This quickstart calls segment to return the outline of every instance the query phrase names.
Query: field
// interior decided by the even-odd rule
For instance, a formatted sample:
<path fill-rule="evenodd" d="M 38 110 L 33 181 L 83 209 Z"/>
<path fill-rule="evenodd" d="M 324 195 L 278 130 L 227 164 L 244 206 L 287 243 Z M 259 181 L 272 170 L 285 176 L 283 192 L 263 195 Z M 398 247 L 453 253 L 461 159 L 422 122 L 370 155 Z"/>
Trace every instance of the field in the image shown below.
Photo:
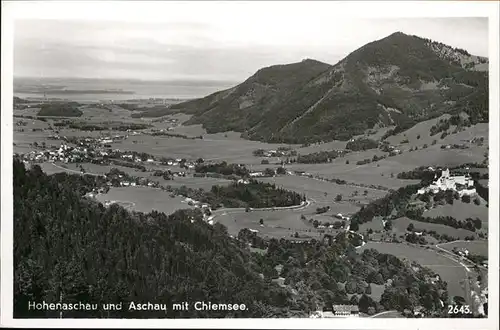
<path fill-rule="evenodd" d="M 172 214 L 176 209 L 191 208 L 181 197 L 170 197 L 169 193 L 156 188 L 142 187 L 112 187 L 107 194 L 99 194 L 95 197 L 102 203 L 108 201 L 112 201 L 125 203 L 130 205 L 131 209 L 142 212 L 149 212 L 154 210 L 168 214 Z"/>
<path fill-rule="evenodd" d="M 483 227 L 488 227 L 488 209 L 485 205 L 484 200 L 481 205 L 475 205 L 473 202 L 469 203 L 464 203 L 460 201 L 456 201 L 453 205 L 448 204 L 439 206 L 432 209 L 428 211 L 424 212 L 423 216 L 431 217 L 442 216 L 451 216 L 459 220 L 464 220 L 469 217 L 474 219 L 477 218 L 481 219 Z"/>
<path fill-rule="evenodd" d="M 454 241 L 456 242 L 451 242 L 447 243 L 439 244 L 440 247 L 450 251 L 454 248 L 466 248 L 470 253 L 475 254 L 482 255 L 487 257 L 488 255 L 488 242 L 486 241 Z"/>
<path fill-rule="evenodd" d="M 466 297 L 464 281 L 467 277 L 464 267 L 458 263 L 438 253 L 431 249 L 427 249 L 411 246 L 406 244 L 390 243 L 381 243 L 369 242 L 359 249 L 360 252 L 366 249 L 373 248 L 380 252 L 394 255 L 400 258 L 404 258 L 418 263 L 423 266 L 429 268 L 438 274 L 442 279 L 448 283 L 448 291 L 451 296 L 459 296 Z"/>
<path fill-rule="evenodd" d="M 403 234 L 406 232 L 406 229 L 410 223 L 413 223 L 415 227 L 415 230 L 425 229 L 429 231 L 432 230 L 436 231 L 439 234 L 445 234 L 460 239 L 464 239 L 468 236 L 473 236 L 477 238 L 477 233 L 465 229 L 459 228 L 455 228 L 448 226 L 440 224 L 421 222 L 410 219 L 406 217 L 404 217 L 393 220 L 393 231 Z"/>
<path fill-rule="evenodd" d="M 176 177 L 172 180 L 166 180 L 160 176 L 154 176 L 152 172 L 143 172 L 129 167 L 114 165 L 103 165 L 88 163 L 80 163 L 78 166 L 73 163 L 64 164 L 60 163 L 44 163 L 39 164 L 44 172 L 51 174 L 61 172 L 76 173 L 80 172 L 80 165 L 85 169 L 86 173 L 97 174 L 107 174 L 113 167 L 132 176 L 147 178 L 152 181 L 156 181 L 165 186 L 169 185 L 176 188 L 183 186 L 195 189 L 199 189 L 210 190 L 213 185 L 228 185 L 233 181 L 221 178 L 201 177 Z M 173 167 L 161 166 L 160 168 L 164 170 L 168 169 L 179 170 L 181 169 L 177 167 Z"/>
<path fill-rule="evenodd" d="M 380 186 L 394 189 L 411 184 L 419 181 L 411 180 L 400 180 L 395 177 L 401 171 L 413 169 L 418 166 L 410 165 L 403 166 L 395 160 L 396 156 L 388 159 L 363 165 L 356 165 L 354 160 L 361 160 L 367 158 L 372 158 L 367 155 L 376 153 L 372 151 L 364 151 L 355 156 L 352 155 L 335 159 L 332 163 L 324 164 L 292 164 L 287 166 L 287 169 L 291 170 L 304 171 L 311 174 L 331 179 L 336 178 L 359 184 Z M 349 164 L 344 163 L 349 157 L 353 157 Z M 393 178 L 390 177 L 393 173 Z"/>
<path fill-rule="evenodd" d="M 276 148 L 282 145 L 275 145 L 252 141 L 243 140 L 239 139 L 237 140 L 226 138 L 220 134 L 206 135 L 201 139 L 186 139 L 174 137 L 162 136 L 153 136 L 141 134 L 130 138 L 115 144 L 119 149 L 144 152 L 157 156 L 167 156 L 177 158 L 196 159 L 200 157 L 206 160 L 221 161 L 232 163 L 260 164 L 260 159 L 252 155 L 253 150 L 261 148 Z M 178 133 L 174 130 L 173 133 Z"/>
<path fill-rule="evenodd" d="M 263 237 L 276 238 L 282 238 L 291 239 L 295 232 L 299 233 L 299 238 L 292 238 L 297 239 L 315 238 L 318 239 L 322 236 L 311 224 L 306 221 L 301 220 L 301 215 L 308 209 L 300 210 L 295 210 L 257 211 L 246 212 L 239 210 L 225 210 L 221 212 L 217 212 L 214 221 L 219 222 L 227 227 L 229 234 L 236 236 L 242 228 L 248 228 L 254 230 L 258 230 L 258 234 Z M 339 231 L 332 230 L 330 231 L 333 235 Z M 263 219 L 264 224 L 260 226 L 260 219 Z"/>
<path fill-rule="evenodd" d="M 200 188 L 206 190 L 210 190 L 212 186 L 217 185 L 229 185 L 232 181 L 227 179 L 206 177 L 177 177 L 172 180 L 165 180 L 161 177 L 157 177 L 151 176 L 150 179 L 159 181 L 162 185 L 169 185 L 173 187 L 180 187 L 184 185 L 190 188 L 196 189 Z"/>
<path fill-rule="evenodd" d="M 334 215 L 338 213 L 345 215 L 352 214 L 359 210 L 361 206 L 385 195 L 384 191 L 347 185 L 339 185 L 331 182 L 323 181 L 301 176 L 280 176 L 272 178 L 262 178 L 261 181 L 273 183 L 280 187 L 301 193 L 305 193 L 307 198 L 313 202 L 312 207 L 310 211 L 312 215 L 317 207 L 330 206 L 331 210 L 324 215 Z M 336 203 L 335 198 L 338 194 L 342 194 L 342 201 Z M 364 196 L 364 190 L 368 190 L 368 194 Z M 353 195 L 357 190 L 358 196 L 354 197 Z"/>

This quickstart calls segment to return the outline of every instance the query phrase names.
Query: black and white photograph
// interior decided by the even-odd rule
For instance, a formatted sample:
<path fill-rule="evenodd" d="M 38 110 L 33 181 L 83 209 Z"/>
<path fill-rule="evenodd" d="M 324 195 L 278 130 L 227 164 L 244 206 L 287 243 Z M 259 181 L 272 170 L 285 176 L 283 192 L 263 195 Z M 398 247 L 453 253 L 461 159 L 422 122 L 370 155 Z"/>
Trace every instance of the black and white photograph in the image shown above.
<path fill-rule="evenodd" d="M 91 327 L 133 324 L 143 326 L 179 327 L 384 328 L 498 329 L 498 129 L 498 14 L 499 2 L 438 1 L 428 2 L 298 1 L 294 2 L 44 1 L 2 1 L 2 278 L 2 325 Z"/>

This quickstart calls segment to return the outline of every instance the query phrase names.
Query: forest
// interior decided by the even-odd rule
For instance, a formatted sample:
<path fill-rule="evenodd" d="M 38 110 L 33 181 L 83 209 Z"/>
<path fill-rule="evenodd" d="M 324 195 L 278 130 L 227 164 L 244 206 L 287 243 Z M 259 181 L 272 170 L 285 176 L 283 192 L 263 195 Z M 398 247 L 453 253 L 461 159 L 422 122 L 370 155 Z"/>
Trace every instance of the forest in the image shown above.
<path fill-rule="evenodd" d="M 78 109 L 79 104 L 75 102 L 67 102 L 63 103 L 59 102 L 52 102 L 50 103 L 46 103 L 42 104 L 40 110 L 37 114 L 37 116 L 52 116 L 75 117 L 79 117 L 84 113 Z"/>
<path fill-rule="evenodd" d="M 340 156 L 344 156 L 344 151 L 340 150 L 333 150 L 329 151 L 321 151 L 303 155 L 298 154 L 296 161 L 297 163 L 310 164 L 328 163 Z"/>
<path fill-rule="evenodd" d="M 438 281 L 433 284 L 430 279 L 436 276 L 428 269 L 370 249 L 358 254 L 344 233 L 327 242 L 313 240 L 300 244 L 294 244 L 284 239 L 254 242 L 267 249 L 265 254 L 252 253 L 247 249 L 249 237 L 243 241 L 229 236 L 225 227 L 217 223 L 212 226 L 203 221 L 200 210 L 179 210 L 170 215 L 153 211 L 149 213 L 130 212 L 117 205 L 106 207 L 94 200 L 81 195 L 92 190 L 103 178 L 63 174 L 46 176 L 37 165 L 27 170 L 21 161 L 14 159 L 14 318 L 59 318 L 59 311 L 28 311 L 29 301 L 104 303 L 155 302 L 169 305 L 181 301 L 206 301 L 244 304 L 249 308 L 244 311 L 152 311 L 107 311 L 100 309 L 93 311 L 65 311 L 62 316 L 66 318 L 113 318 L 258 317 L 306 317 L 309 312 L 333 303 L 357 303 L 363 313 L 372 314 L 385 310 L 412 310 L 422 305 L 431 316 L 444 316 L 439 300 L 448 301 L 446 282 Z M 371 283 L 387 285 L 379 303 L 370 297 Z M 285 277 L 285 286 L 281 287 L 271 281 L 279 276 Z M 360 293 L 360 299 L 348 298 L 348 293 Z"/>

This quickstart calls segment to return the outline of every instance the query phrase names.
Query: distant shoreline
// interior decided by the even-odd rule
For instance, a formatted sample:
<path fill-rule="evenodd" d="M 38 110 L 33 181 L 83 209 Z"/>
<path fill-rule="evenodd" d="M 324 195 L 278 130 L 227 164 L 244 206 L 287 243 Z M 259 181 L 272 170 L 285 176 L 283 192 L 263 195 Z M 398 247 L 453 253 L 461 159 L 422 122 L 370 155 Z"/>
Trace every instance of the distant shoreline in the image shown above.
<path fill-rule="evenodd" d="M 59 94 L 137 94 L 133 91 L 119 90 L 15 90 L 14 93 L 31 94 L 52 94 L 50 95 Z"/>

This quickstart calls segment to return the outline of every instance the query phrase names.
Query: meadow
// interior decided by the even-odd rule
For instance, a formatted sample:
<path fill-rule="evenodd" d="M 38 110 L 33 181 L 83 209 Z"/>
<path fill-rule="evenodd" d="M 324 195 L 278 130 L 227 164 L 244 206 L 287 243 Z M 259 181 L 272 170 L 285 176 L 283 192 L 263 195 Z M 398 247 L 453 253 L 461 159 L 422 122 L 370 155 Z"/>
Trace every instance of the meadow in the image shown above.
<path fill-rule="evenodd" d="M 481 205 L 477 205 L 472 202 L 470 203 L 464 203 L 460 201 L 456 201 L 453 205 L 448 204 L 435 207 L 430 210 L 423 213 L 423 217 L 451 216 L 459 220 L 464 220 L 467 218 L 477 218 L 481 219 L 483 227 L 488 228 L 488 207 L 486 207 L 486 203 L 483 199 Z"/>
<path fill-rule="evenodd" d="M 193 208 L 187 204 L 182 197 L 170 197 L 169 193 L 156 188 L 144 187 L 112 187 L 107 194 L 97 194 L 96 199 L 103 203 L 107 201 L 112 201 L 130 203 L 133 210 L 147 213 L 155 210 L 159 212 L 163 212 L 166 214 L 172 214 L 176 209 Z"/>
<path fill-rule="evenodd" d="M 263 211 L 265 210 L 253 210 L 249 212 L 245 212 L 241 210 L 224 210 L 220 212 L 216 212 L 213 220 L 227 226 L 229 234 L 236 236 L 242 228 L 246 228 L 258 231 L 259 236 L 271 238 L 299 239 L 307 239 L 311 238 L 320 239 L 322 234 L 317 230 L 307 221 L 301 220 L 301 215 L 309 209 Z M 329 230 L 328 232 L 334 235 L 340 231 Z M 297 231 L 299 238 L 292 237 Z M 263 225 L 260 224 L 260 219 L 263 219 Z"/>
<path fill-rule="evenodd" d="M 352 214 L 361 208 L 361 206 L 385 195 L 384 191 L 347 185 L 339 185 L 335 183 L 319 180 L 302 176 L 291 175 L 279 176 L 271 178 L 262 178 L 261 181 L 273 183 L 280 187 L 302 193 L 306 194 L 306 197 L 313 202 L 312 207 L 310 210 L 311 214 L 319 207 L 330 206 L 330 211 L 324 214 L 333 215 L 340 213 L 347 215 Z M 338 202 L 334 200 L 338 194 L 342 195 L 342 200 Z M 356 191 L 358 196 L 353 196 Z M 363 195 L 366 189 L 367 195 Z"/>
<path fill-rule="evenodd" d="M 466 248 L 470 253 L 484 256 L 488 257 L 488 241 L 487 241 L 481 240 L 483 241 L 458 241 L 440 244 L 439 245 L 440 247 L 445 249 L 451 252 L 453 248 Z"/>
<path fill-rule="evenodd" d="M 454 228 L 446 225 L 430 223 L 417 221 L 410 219 L 406 217 L 402 217 L 392 221 L 393 225 L 393 231 L 399 234 L 404 234 L 409 224 L 413 223 L 416 231 L 424 229 L 428 231 L 434 230 L 441 235 L 445 234 L 459 239 L 464 239 L 468 236 L 473 236 L 477 239 L 478 238 L 477 233 L 465 229 L 459 228 Z"/>

